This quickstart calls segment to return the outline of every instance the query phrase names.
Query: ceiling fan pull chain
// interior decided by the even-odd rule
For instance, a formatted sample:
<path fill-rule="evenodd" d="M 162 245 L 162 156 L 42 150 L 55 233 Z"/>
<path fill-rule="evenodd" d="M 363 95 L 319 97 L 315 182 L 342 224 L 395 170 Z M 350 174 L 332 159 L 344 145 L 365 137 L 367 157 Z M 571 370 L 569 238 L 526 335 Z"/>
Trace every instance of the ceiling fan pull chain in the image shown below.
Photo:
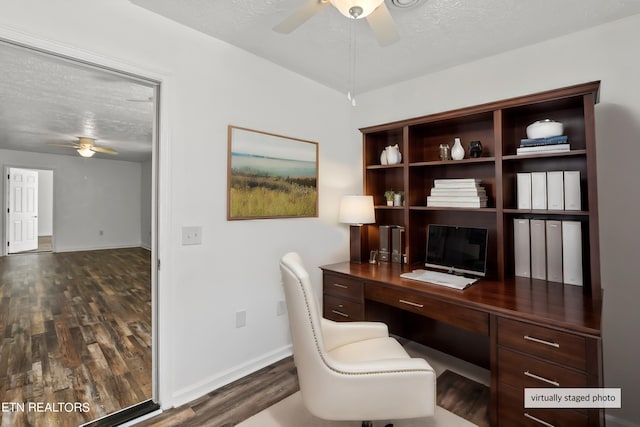
<path fill-rule="evenodd" d="M 353 19 L 351 23 L 350 32 L 349 51 L 348 68 L 347 97 L 353 107 L 357 106 L 356 105 L 355 94 L 355 80 L 356 58 L 356 29 L 355 27 L 356 23 L 356 19 Z"/>

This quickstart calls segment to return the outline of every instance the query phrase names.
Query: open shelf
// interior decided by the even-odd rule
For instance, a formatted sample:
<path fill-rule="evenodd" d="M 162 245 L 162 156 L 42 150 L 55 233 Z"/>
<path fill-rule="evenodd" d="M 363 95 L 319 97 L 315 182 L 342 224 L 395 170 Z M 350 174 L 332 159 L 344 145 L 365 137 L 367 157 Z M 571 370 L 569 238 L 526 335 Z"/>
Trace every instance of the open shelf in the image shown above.
<path fill-rule="evenodd" d="M 489 275 L 498 280 L 513 279 L 513 219 L 520 218 L 579 221 L 582 225 L 584 294 L 601 295 L 598 228 L 594 106 L 598 99 L 599 81 L 549 91 L 375 126 L 363 128 L 364 193 L 374 197 L 377 225 L 399 225 L 405 227 L 405 250 L 409 264 L 424 262 L 427 225 L 431 223 L 487 227 L 490 231 L 488 261 Z M 580 171 L 581 210 L 575 211 L 517 209 L 516 180 L 518 172 Z M 435 179 L 479 178 L 488 196 L 488 208 L 426 207 L 426 201 Z M 533 122 L 548 118 L 562 122 L 572 150 L 564 152 L 515 155 L 522 138 L 526 138 L 526 127 Z M 452 146 L 455 138 L 460 138 L 465 151 L 464 160 L 440 160 L 438 151 L 441 144 Z M 403 162 L 396 165 L 380 165 L 380 154 L 385 147 L 398 144 Z M 402 191 L 405 195 L 405 206 L 386 207 L 383 195 L 386 190 Z M 481 157 L 469 158 L 468 149 L 470 141 L 480 141 L 483 147 Z M 376 248 L 376 242 L 371 241 L 372 248 Z"/>

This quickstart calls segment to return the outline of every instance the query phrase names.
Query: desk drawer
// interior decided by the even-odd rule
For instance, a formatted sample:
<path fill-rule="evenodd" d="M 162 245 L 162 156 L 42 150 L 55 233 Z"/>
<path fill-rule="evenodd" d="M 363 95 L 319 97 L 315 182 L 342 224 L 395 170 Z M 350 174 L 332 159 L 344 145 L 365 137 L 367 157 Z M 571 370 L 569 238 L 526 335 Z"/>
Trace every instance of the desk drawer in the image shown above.
<path fill-rule="evenodd" d="M 570 369 L 512 351 L 503 347 L 499 347 L 498 352 L 498 382 L 509 384 L 519 389 L 541 387 L 549 388 L 556 387 L 567 387 L 576 388 L 587 387 L 587 375 Z"/>
<path fill-rule="evenodd" d="M 522 390 L 500 384 L 498 395 L 498 404 L 499 408 L 498 417 L 498 427 L 586 427 L 592 425 L 587 414 L 581 413 L 571 409 L 552 409 L 524 408 L 524 398 Z"/>
<path fill-rule="evenodd" d="M 338 275 L 325 273 L 323 279 L 323 293 L 339 297 L 350 299 L 362 303 L 363 301 L 363 285 L 361 281 Z"/>
<path fill-rule="evenodd" d="M 323 317 L 336 321 L 359 321 L 364 320 L 364 316 L 363 305 L 352 301 L 326 294 L 323 294 Z"/>
<path fill-rule="evenodd" d="M 498 318 L 498 345 L 512 348 L 528 354 L 540 357 L 556 363 L 572 367 L 583 371 L 587 371 L 586 352 L 586 341 L 584 337 L 522 322 L 503 318 Z"/>
<path fill-rule="evenodd" d="M 367 286 L 365 288 L 365 299 L 373 300 L 422 315 L 451 325 L 477 333 L 485 335 L 489 335 L 489 315 L 480 311 L 445 302 L 424 296 L 376 285 Z"/>

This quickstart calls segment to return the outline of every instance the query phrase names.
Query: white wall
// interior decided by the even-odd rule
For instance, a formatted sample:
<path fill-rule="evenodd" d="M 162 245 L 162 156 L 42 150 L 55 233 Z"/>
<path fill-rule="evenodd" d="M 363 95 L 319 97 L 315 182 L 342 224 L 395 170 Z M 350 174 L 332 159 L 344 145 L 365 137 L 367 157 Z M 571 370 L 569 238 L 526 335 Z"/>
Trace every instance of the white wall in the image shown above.
<path fill-rule="evenodd" d="M 115 160 L 87 159 L 77 156 L 55 155 L 7 150 L 0 150 L 0 161 L 4 166 L 8 165 L 28 168 L 53 170 L 55 178 L 53 190 L 54 201 L 53 208 L 53 225 L 55 250 L 59 252 L 135 246 L 140 246 L 140 164 Z M 4 192 L 0 198 L 0 205 L 3 205 Z M 104 235 L 98 234 L 101 229 Z"/>
<path fill-rule="evenodd" d="M 38 170 L 38 236 L 51 236 L 53 233 L 53 171 L 49 170 Z"/>
<path fill-rule="evenodd" d="M 336 223 L 339 198 L 343 194 L 361 190 L 360 144 L 350 144 L 357 133 L 348 122 L 350 109 L 343 95 L 245 52 L 160 17 L 122 0 L 82 1 L 0 0 L 0 26 L 32 37 L 120 63 L 136 71 L 145 70 L 163 80 L 161 101 L 160 190 L 160 252 L 162 267 L 159 273 L 159 353 L 160 401 L 164 407 L 185 402 L 290 353 L 290 342 L 286 316 L 276 317 L 276 303 L 283 298 L 277 260 L 288 250 L 300 251 L 307 262 L 314 285 L 320 289 L 319 265 L 348 258 L 348 229 Z M 226 222 L 226 165 L 228 124 L 319 142 L 319 218 Z M 202 225 L 204 243 L 200 246 L 180 245 L 181 226 Z M 247 327 L 239 329 L 234 328 L 235 311 L 247 310 Z"/>
<path fill-rule="evenodd" d="M 152 241 L 152 204 L 153 178 L 152 174 L 153 164 L 152 160 L 149 160 L 141 163 L 141 202 L 140 211 L 141 233 L 140 237 L 141 241 L 141 246 L 148 249 L 151 249 Z"/>
<path fill-rule="evenodd" d="M 604 368 L 605 384 L 609 387 L 622 387 L 623 409 L 607 411 L 610 416 L 640 424 L 640 406 L 636 404 L 640 398 L 640 342 L 638 338 L 640 288 L 638 279 L 637 256 L 640 252 L 640 226 L 637 219 L 640 208 L 640 188 L 637 171 L 640 160 L 640 58 L 637 54 L 640 37 L 640 15 L 526 48 L 516 50 L 379 90 L 360 95 L 354 117 L 353 128 L 422 115 L 595 80 L 601 80 L 600 104 L 596 105 L 598 184 L 602 281 L 605 288 L 603 318 Z M 613 418 L 608 425 L 615 425 Z"/>

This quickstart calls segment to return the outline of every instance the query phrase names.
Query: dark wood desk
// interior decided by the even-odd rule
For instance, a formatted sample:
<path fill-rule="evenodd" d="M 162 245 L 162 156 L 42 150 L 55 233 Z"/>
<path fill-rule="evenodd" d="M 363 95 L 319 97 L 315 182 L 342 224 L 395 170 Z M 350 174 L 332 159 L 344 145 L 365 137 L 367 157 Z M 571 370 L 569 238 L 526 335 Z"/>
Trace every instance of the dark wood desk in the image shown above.
<path fill-rule="evenodd" d="M 400 273 L 411 270 L 398 264 L 358 264 L 347 262 L 323 266 L 323 312 L 325 317 L 336 321 L 379 320 L 388 324 L 391 332 L 422 343 L 487 368 L 491 370 L 491 425 L 496 426 L 604 426 L 604 412 L 600 410 L 568 410 L 524 409 L 523 389 L 527 387 L 602 387 L 601 299 L 584 295 L 580 287 L 522 278 L 499 281 L 484 279 L 463 291 L 401 278 Z"/>

